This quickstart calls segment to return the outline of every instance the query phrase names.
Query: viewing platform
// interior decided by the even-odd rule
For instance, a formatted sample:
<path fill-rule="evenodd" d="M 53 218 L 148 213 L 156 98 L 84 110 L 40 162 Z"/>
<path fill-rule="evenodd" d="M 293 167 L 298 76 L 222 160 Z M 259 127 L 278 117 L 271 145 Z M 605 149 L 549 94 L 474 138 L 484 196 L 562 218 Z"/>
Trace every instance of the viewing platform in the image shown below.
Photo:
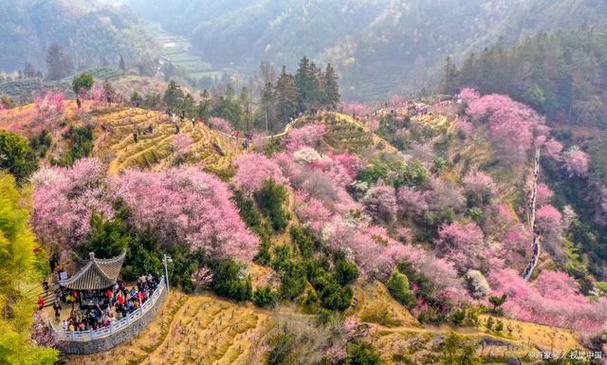
<path fill-rule="evenodd" d="M 167 287 L 165 277 L 162 277 L 157 287 L 149 299 L 144 302 L 141 307 L 107 327 L 100 328 L 95 330 L 77 331 L 73 331 L 65 330 L 51 321 L 51 328 L 57 342 L 58 348 L 63 352 L 69 354 L 91 354 L 106 351 L 120 344 L 133 338 L 153 320 L 158 309 L 163 303 L 167 293 Z"/>

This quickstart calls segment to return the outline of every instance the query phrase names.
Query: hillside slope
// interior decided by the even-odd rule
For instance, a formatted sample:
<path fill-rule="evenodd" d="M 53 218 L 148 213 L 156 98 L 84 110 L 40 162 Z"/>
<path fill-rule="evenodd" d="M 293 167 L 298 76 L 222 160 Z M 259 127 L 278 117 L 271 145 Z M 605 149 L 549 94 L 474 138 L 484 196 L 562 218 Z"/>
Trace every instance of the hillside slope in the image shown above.
<path fill-rule="evenodd" d="M 13 71 L 23 69 L 24 62 L 30 62 L 36 69 L 45 70 L 46 53 L 49 46 L 54 43 L 61 45 L 71 57 L 75 67 L 101 65 L 103 59 L 117 65 L 120 54 L 129 61 L 137 61 L 151 56 L 154 48 L 150 38 L 142 31 L 141 24 L 130 15 L 113 7 L 101 6 L 92 2 L 56 0 L 43 1 L 29 0 L 1 0 L 0 5 L 0 65 L 0 70 Z"/>
<path fill-rule="evenodd" d="M 491 0 L 399 1 L 379 0 L 369 1 L 351 0 L 338 2 L 323 0 L 308 2 L 297 0 L 275 2 L 262 0 L 254 1 L 235 0 L 218 5 L 211 1 L 190 2 L 161 0 L 150 6 L 147 1 L 132 0 L 127 3 L 145 18 L 161 23 L 170 31 L 189 37 L 204 59 L 217 67 L 228 66 L 243 70 L 256 70 L 261 60 L 269 61 L 277 65 L 293 65 L 303 55 L 336 65 L 342 78 L 343 95 L 349 98 L 378 100 L 398 91 L 416 92 L 428 85 L 448 55 L 458 58 L 472 50 L 480 50 L 498 40 L 515 41 L 539 32 L 573 28 L 586 24 L 598 24 L 605 21 L 605 3 L 598 0 L 535 0 L 531 1 Z"/>

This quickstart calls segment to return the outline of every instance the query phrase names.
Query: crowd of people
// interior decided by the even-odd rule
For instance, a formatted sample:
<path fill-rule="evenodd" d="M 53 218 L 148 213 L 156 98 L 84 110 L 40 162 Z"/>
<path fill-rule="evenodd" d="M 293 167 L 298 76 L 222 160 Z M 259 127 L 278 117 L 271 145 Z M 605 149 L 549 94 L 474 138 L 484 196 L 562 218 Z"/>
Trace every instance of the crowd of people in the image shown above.
<path fill-rule="evenodd" d="M 65 331 L 78 331 L 95 330 L 110 326 L 117 321 L 127 316 L 142 306 L 151 296 L 159 284 L 159 279 L 152 275 L 143 275 L 138 280 L 136 286 L 129 288 L 124 281 L 119 280 L 110 288 L 106 290 L 92 291 L 79 291 L 62 288 L 60 294 L 60 299 L 54 306 L 56 320 L 60 320 L 62 305 L 71 306 L 71 310 L 69 318 L 62 321 L 62 326 Z"/>

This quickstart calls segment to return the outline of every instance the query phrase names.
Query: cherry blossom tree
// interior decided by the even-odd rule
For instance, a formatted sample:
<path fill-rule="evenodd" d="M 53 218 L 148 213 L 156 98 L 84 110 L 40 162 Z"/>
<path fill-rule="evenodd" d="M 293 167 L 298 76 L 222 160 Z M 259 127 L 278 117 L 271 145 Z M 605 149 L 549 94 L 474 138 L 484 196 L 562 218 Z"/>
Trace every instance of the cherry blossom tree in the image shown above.
<path fill-rule="evenodd" d="M 544 235 L 550 237 L 556 237 L 561 235 L 563 230 L 563 222 L 562 215 L 553 205 L 547 204 L 537 210 L 536 215 L 536 222 L 538 230 Z"/>
<path fill-rule="evenodd" d="M 538 207 L 541 207 L 545 205 L 550 204 L 551 200 L 554 196 L 554 192 L 545 184 L 544 183 L 540 183 L 537 187 L 536 203 Z"/>
<path fill-rule="evenodd" d="M 35 99 L 35 104 L 41 123 L 41 129 L 52 129 L 60 120 L 63 115 L 64 109 L 64 97 L 63 93 L 55 91 L 48 91 L 46 94 Z"/>
<path fill-rule="evenodd" d="M 543 144 L 543 154 L 548 157 L 556 161 L 560 161 L 562 160 L 562 156 L 561 156 L 563 149 L 563 145 L 555 139 L 552 138 L 548 140 Z"/>
<path fill-rule="evenodd" d="M 309 226 L 314 233 L 320 234 L 324 226 L 331 221 L 333 213 L 318 199 L 311 197 L 307 194 L 302 192 L 297 192 L 295 195 L 295 211 L 298 217 L 305 225 Z"/>
<path fill-rule="evenodd" d="M 366 115 L 370 113 L 370 108 L 367 106 L 361 103 L 353 102 L 342 102 L 339 106 L 339 110 L 344 113 L 360 117 Z"/>
<path fill-rule="evenodd" d="M 212 254 L 222 257 L 233 257 L 243 261 L 251 261 L 256 252 L 259 242 L 258 238 L 247 229 L 231 199 L 232 195 L 227 185 L 216 177 L 190 166 L 169 169 L 158 173 L 130 170 L 113 180 L 112 186 L 116 196 L 124 201 L 131 214 L 132 224 L 139 229 L 152 228 L 166 244 L 182 244 L 193 249 L 203 249 Z"/>
<path fill-rule="evenodd" d="M 368 190 L 366 196 L 364 197 L 364 201 L 367 211 L 378 221 L 390 224 L 396 220 L 397 206 L 397 201 L 394 187 L 387 185 L 381 180 L 379 182 Z"/>
<path fill-rule="evenodd" d="M 577 146 L 573 146 L 564 153 L 564 159 L 565 167 L 570 176 L 578 176 L 583 177 L 587 176 L 589 170 L 590 158 L 588 155 Z"/>
<path fill-rule="evenodd" d="M 534 134 L 545 134 L 547 131 L 544 118 L 525 105 L 515 101 L 504 95 L 493 94 L 474 99 L 468 103 L 467 113 L 474 119 L 479 119 L 488 118 L 491 136 L 494 142 L 494 146 L 499 153 L 502 160 L 508 162 L 520 162 L 524 161 L 534 141 Z"/>
<path fill-rule="evenodd" d="M 440 178 L 432 177 L 430 180 L 430 189 L 427 195 L 426 201 L 428 202 L 430 208 L 437 211 L 450 208 L 454 209 L 456 212 L 460 211 L 464 208 L 465 204 L 464 190 L 452 181 L 446 180 Z"/>
<path fill-rule="evenodd" d="M 604 330 L 607 324 L 607 298 L 601 298 L 596 301 L 592 301 L 580 294 L 577 285 L 574 280 L 563 273 L 544 270 L 540 274 L 536 283 L 530 283 L 524 280 L 518 272 L 510 269 L 506 269 L 492 272 L 489 279 L 495 295 L 505 294 L 507 298 L 503 308 L 507 314 L 521 320 L 566 328 L 588 334 L 592 334 Z"/>
<path fill-rule="evenodd" d="M 189 152 L 190 149 L 192 144 L 193 144 L 193 140 L 189 135 L 185 134 L 179 134 L 173 138 L 171 145 L 173 149 L 173 150 L 177 155 L 181 156 Z"/>
<path fill-rule="evenodd" d="M 260 189 L 267 180 L 272 179 L 278 184 L 282 184 L 286 182 L 278 164 L 259 153 L 249 153 L 243 155 L 236 160 L 235 163 L 237 170 L 236 174 L 233 179 L 236 186 L 246 194 L 252 194 Z"/>
<path fill-rule="evenodd" d="M 295 151 L 305 147 L 317 148 L 319 143 L 326 132 L 325 125 L 316 123 L 314 124 L 307 125 L 303 127 L 290 130 L 283 140 L 284 146 L 290 151 Z"/>
<path fill-rule="evenodd" d="M 480 98 L 480 94 L 477 90 L 470 88 L 464 88 L 460 91 L 459 98 L 465 103 L 470 103 L 475 101 L 479 99 Z"/>
<path fill-rule="evenodd" d="M 460 272 L 465 272 L 470 269 L 479 269 L 483 260 L 485 250 L 484 245 L 484 235 L 480 228 L 474 223 L 463 224 L 455 223 L 440 226 L 436 247 L 438 256 L 445 258 L 453 262 Z"/>
<path fill-rule="evenodd" d="M 56 244 L 63 248 L 74 248 L 81 245 L 90 229 L 90 220 L 93 213 L 101 214 L 107 219 L 111 219 L 114 214 L 110 199 L 112 195 L 107 189 L 104 169 L 97 159 L 84 159 L 76 162 L 72 168 L 42 168 L 31 177 L 35 188 L 33 196 L 33 212 L 31 220 L 32 226 L 40 240 L 48 244 Z"/>
<path fill-rule="evenodd" d="M 218 117 L 212 117 L 208 120 L 208 124 L 213 128 L 222 131 L 222 132 L 230 134 L 234 132 L 234 129 L 232 125 L 228 120 Z"/>
<path fill-rule="evenodd" d="M 465 136 L 471 136 L 475 129 L 475 126 L 466 118 L 459 118 L 454 122 L 455 128 Z"/>
<path fill-rule="evenodd" d="M 490 176 L 480 171 L 473 171 L 464 177 L 463 181 L 466 194 L 473 205 L 482 206 L 480 207 L 490 204 L 493 197 L 497 191 L 496 185 Z"/>
<path fill-rule="evenodd" d="M 414 188 L 404 186 L 399 189 L 397 195 L 397 200 L 399 207 L 399 211 L 406 216 L 411 217 L 421 217 L 425 211 L 429 209 L 429 206 L 426 200 L 426 196 L 427 194 Z"/>

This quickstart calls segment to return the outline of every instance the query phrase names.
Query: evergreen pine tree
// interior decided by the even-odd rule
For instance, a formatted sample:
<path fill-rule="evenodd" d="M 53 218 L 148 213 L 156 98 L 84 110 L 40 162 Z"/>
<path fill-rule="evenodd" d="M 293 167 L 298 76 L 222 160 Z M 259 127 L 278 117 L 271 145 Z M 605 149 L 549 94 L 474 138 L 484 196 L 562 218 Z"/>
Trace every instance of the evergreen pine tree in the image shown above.
<path fill-rule="evenodd" d="M 326 69 L 324 73 L 322 78 L 323 86 L 323 98 L 322 103 L 324 106 L 328 106 L 332 108 L 336 107 L 340 100 L 339 86 L 337 81 L 338 77 L 334 69 L 331 64 L 327 64 Z"/>
<path fill-rule="evenodd" d="M 261 98 L 261 104 L 263 116 L 265 130 L 268 131 L 270 123 L 274 120 L 275 115 L 276 103 L 276 95 L 273 84 L 268 81 L 265 85 L 262 91 Z"/>
<path fill-rule="evenodd" d="M 307 57 L 303 57 L 300 62 L 298 70 L 295 77 L 297 88 L 299 94 L 298 103 L 299 111 L 303 112 L 315 108 L 318 104 L 320 94 L 319 81 L 317 76 L 316 67 Z"/>
<path fill-rule="evenodd" d="M 180 86 L 174 81 L 170 81 L 170 82 L 164 94 L 163 99 L 164 104 L 175 112 L 182 106 L 184 98 L 184 94 Z"/>
<path fill-rule="evenodd" d="M 443 70 L 443 78 L 442 78 L 439 92 L 443 94 L 449 94 L 453 93 L 456 84 L 457 72 L 456 66 L 452 62 L 451 58 L 447 56 Z"/>
<path fill-rule="evenodd" d="M 276 97 L 281 120 L 285 123 L 288 122 L 289 118 L 297 112 L 299 99 L 301 95 L 298 91 L 299 87 L 297 83 L 296 78 L 286 72 L 286 67 L 283 66 L 281 74 L 276 85 Z"/>

